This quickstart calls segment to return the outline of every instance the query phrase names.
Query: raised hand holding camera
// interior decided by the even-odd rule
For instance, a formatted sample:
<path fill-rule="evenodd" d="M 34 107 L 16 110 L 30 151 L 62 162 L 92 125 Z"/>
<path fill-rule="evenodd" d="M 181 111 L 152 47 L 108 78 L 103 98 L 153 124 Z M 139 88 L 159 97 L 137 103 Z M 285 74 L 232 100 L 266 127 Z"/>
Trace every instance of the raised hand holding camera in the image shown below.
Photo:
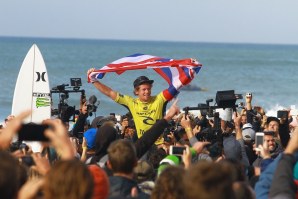
<path fill-rule="evenodd" d="M 248 92 L 247 94 L 246 92 L 246 103 L 251 103 L 252 99 L 252 93 Z"/>

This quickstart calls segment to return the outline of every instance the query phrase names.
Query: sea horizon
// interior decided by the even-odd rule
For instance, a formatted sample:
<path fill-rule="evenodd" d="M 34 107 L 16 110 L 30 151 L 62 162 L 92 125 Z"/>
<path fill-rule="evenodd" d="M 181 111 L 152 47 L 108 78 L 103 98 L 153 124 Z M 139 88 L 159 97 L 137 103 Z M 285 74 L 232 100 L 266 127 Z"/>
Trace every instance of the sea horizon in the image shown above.
<path fill-rule="evenodd" d="M 139 39 L 141 40 L 127 39 L 121 39 L 101 38 L 86 38 L 66 37 L 56 37 L 28 36 L 10 36 L 2 35 L 0 38 L 15 39 L 24 39 L 45 40 L 62 40 L 66 41 L 67 40 L 73 40 L 94 41 L 102 41 L 123 42 L 154 42 L 161 43 L 159 42 L 166 43 L 192 43 L 209 44 L 213 44 L 218 45 L 216 44 L 223 45 L 251 45 L 278 46 L 298 46 L 298 44 L 280 43 L 269 43 L 239 42 L 232 42 L 212 41 L 193 41 L 173 40 L 145 40 Z"/>

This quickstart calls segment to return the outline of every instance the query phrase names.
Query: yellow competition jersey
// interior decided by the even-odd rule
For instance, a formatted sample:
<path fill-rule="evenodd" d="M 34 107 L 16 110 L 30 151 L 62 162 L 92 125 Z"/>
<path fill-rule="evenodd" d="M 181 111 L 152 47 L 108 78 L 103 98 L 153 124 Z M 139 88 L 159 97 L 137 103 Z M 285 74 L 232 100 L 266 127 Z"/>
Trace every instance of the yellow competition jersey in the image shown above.
<path fill-rule="evenodd" d="M 143 102 L 141 101 L 137 98 L 132 98 L 131 96 L 125 95 L 118 93 L 116 98 L 115 101 L 116 102 L 126 107 L 131 113 L 134 119 L 138 137 L 140 138 L 144 133 L 146 131 L 151 128 L 151 127 L 158 119 L 162 119 L 163 117 L 163 113 L 165 109 L 167 100 L 164 97 L 162 92 L 161 92 L 156 96 L 152 96 L 149 102 Z M 157 144 L 162 144 L 164 139 L 160 138 L 154 143 Z"/>

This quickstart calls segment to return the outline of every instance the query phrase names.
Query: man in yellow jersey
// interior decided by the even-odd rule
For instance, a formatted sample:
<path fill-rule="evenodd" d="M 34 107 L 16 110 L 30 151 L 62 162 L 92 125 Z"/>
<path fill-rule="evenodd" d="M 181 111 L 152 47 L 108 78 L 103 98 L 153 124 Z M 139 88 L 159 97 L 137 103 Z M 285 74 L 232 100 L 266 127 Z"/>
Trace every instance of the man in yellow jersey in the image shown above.
<path fill-rule="evenodd" d="M 162 118 L 165 111 L 167 102 L 172 99 L 175 95 L 174 91 L 169 91 L 169 89 L 166 89 L 155 96 L 151 96 L 151 91 L 154 80 L 150 80 L 145 76 L 140 76 L 135 80 L 133 84 L 134 88 L 134 94 L 138 97 L 136 98 L 127 95 L 123 95 L 118 92 L 113 90 L 104 84 L 100 82 L 95 78 L 91 80 L 92 84 L 102 93 L 109 97 L 116 102 L 126 107 L 131 113 L 133 117 L 135 124 L 137 132 L 138 137 L 141 137 L 144 133 L 147 130 L 158 120 Z M 163 144 L 163 139 L 161 137 L 155 144 Z M 95 69 L 89 69 L 87 75 L 89 75 Z"/>

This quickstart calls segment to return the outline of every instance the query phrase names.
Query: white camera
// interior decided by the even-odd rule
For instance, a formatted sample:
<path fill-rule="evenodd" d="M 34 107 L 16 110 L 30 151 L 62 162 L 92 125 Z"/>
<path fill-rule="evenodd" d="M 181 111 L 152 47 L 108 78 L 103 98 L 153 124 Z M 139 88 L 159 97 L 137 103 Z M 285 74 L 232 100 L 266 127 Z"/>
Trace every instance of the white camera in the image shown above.
<path fill-rule="evenodd" d="M 251 97 L 252 95 L 252 93 L 246 93 L 246 97 Z"/>

